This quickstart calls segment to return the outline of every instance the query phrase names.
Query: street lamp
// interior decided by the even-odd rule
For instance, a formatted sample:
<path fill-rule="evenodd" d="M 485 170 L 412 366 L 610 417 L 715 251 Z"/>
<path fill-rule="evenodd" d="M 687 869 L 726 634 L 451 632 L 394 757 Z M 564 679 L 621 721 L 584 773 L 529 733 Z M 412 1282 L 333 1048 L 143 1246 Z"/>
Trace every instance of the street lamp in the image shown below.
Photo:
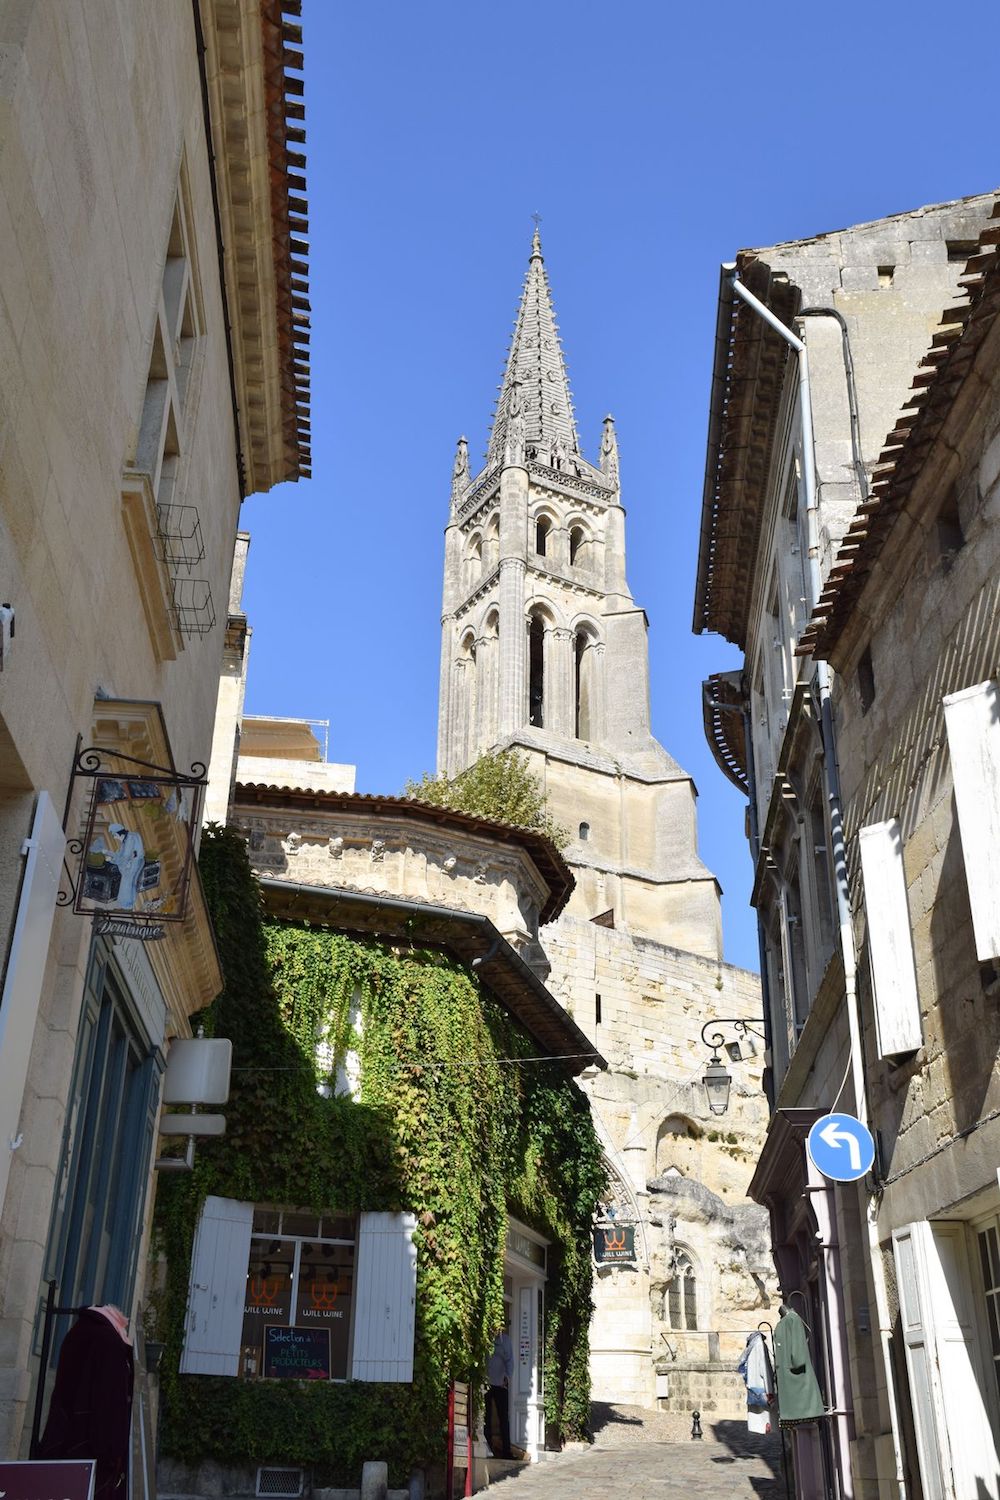
<path fill-rule="evenodd" d="M 732 1026 L 739 1035 L 744 1036 L 748 1033 L 763 1040 L 763 1033 L 756 1030 L 749 1020 L 742 1018 L 717 1018 L 705 1023 L 701 1032 L 702 1042 L 713 1050 L 702 1079 L 711 1113 L 722 1116 L 727 1111 L 733 1079 L 719 1056 L 719 1048 L 726 1044 L 722 1031 L 713 1031 L 711 1036 L 705 1035 L 712 1027 Z M 737 1055 L 739 1055 L 738 1043 L 732 1043 Z"/>

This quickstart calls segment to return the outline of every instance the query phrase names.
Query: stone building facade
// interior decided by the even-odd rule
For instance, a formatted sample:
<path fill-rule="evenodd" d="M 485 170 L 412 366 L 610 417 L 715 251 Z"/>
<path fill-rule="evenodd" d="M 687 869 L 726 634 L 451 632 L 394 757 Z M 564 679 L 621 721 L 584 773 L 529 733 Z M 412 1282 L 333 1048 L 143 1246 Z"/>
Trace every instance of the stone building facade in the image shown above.
<path fill-rule="evenodd" d="M 764 1125 L 760 1053 L 736 1063 L 738 1107 L 725 1123 L 710 1115 L 700 1079 L 708 1055 L 700 1039 L 701 1025 L 714 1016 L 759 1017 L 760 993 L 757 977 L 723 963 L 718 885 L 697 854 L 694 783 L 651 734 L 646 615 L 628 590 L 617 437 L 611 417 L 604 421 L 597 464 L 581 453 L 537 230 L 483 470 L 470 473 L 467 442 L 457 444 L 445 547 L 438 770 L 452 776 L 489 749 L 513 747 L 525 756 L 544 790 L 551 815 L 571 833 L 566 855 L 576 881 L 564 913 L 539 932 L 551 990 L 609 1061 L 609 1070 L 584 1076 L 615 1183 L 607 1221 L 636 1226 L 636 1261 L 596 1268 L 591 1370 L 597 1399 L 737 1415 L 743 1404 L 741 1382 L 731 1373 L 744 1342 L 769 1305 L 774 1280 L 759 1213 L 744 1198 Z M 704 1402 L 688 1399 L 695 1372 L 712 1386 Z"/>
<path fill-rule="evenodd" d="M 187 829 L 211 743 L 229 581 L 241 499 L 308 471 L 307 356 L 301 344 L 307 271 L 297 239 L 304 222 L 299 32 L 293 0 L 202 0 L 196 5 L 97 0 L 84 6 L 0 4 L 0 645 L 0 1292 L 0 1453 L 26 1453 L 47 1280 L 66 1304 L 116 1302 L 132 1315 L 141 1301 L 142 1245 L 150 1217 L 163 1075 L 171 1039 L 190 1036 L 189 1016 L 214 998 L 222 979 L 200 887 L 188 864 Z M 161 815 L 156 849 L 137 832 L 144 809 Z"/>
<path fill-rule="evenodd" d="M 995 387 L 984 350 L 995 309 L 995 282 L 979 275 L 993 256 L 992 195 L 934 206 L 806 241 L 744 252 L 723 268 L 694 628 L 721 632 L 744 650 L 744 668 L 706 683 L 706 726 L 721 769 L 746 791 L 763 953 L 772 1117 L 750 1193 L 768 1207 L 783 1296 L 804 1315 L 829 1416 L 793 1433 L 799 1496 L 979 1495 L 996 1494 L 995 1381 L 973 1327 L 987 1316 L 990 1287 L 975 1284 L 981 1247 L 990 1247 L 997 1179 L 989 1142 L 995 1055 L 989 999 L 994 975 L 978 971 L 954 807 L 949 696 L 971 687 L 986 700 L 995 663 L 995 507 L 988 454 L 995 429 Z M 860 1183 L 839 1186 L 818 1173 L 804 1146 L 810 1127 L 836 1108 L 859 1116 L 879 1144 L 873 1171 Z M 909 382 L 933 340 L 932 367 Z M 981 797 L 981 820 L 995 816 Z"/>

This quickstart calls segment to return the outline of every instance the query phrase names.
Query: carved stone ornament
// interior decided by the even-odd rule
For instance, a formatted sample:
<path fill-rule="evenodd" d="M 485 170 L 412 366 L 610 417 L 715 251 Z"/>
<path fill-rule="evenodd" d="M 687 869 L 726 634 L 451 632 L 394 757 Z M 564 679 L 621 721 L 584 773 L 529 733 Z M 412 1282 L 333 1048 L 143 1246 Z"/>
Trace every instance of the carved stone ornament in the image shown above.
<path fill-rule="evenodd" d="M 603 430 L 600 451 L 600 467 L 602 472 L 616 490 L 619 485 L 619 460 L 617 440 L 614 424 L 614 419 L 609 415 L 604 420 Z"/>
<path fill-rule="evenodd" d="M 299 853 L 302 845 L 302 835 L 297 832 L 290 832 L 282 842 L 282 848 L 287 856 L 293 856 Z"/>
<path fill-rule="evenodd" d="M 474 882 L 478 884 L 485 884 L 487 881 L 487 875 L 488 867 L 486 861 L 481 861 L 477 864 L 474 878 Z"/>
<path fill-rule="evenodd" d="M 453 468 L 451 491 L 452 500 L 455 505 L 468 484 L 470 479 L 468 453 L 468 444 L 466 439 L 463 435 L 458 441 Z"/>
<path fill-rule="evenodd" d="M 371 862 L 376 863 L 383 862 L 386 854 L 386 844 L 385 840 L 379 839 L 375 839 L 372 843 L 370 854 Z"/>
<path fill-rule="evenodd" d="M 442 867 L 445 873 L 452 874 L 456 868 L 457 860 L 454 855 L 449 855 L 443 862 Z"/>
<path fill-rule="evenodd" d="M 509 466 L 522 466 L 525 458 L 525 417 L 519 382 L 515 381 L 512 386 L 507 420 L 505 454 L 505 463 Z"/>
<path fill-rule="evenodd" d="M 331 837 L 328 841 L 328 851 L 332 858 L 337 859 L 341 859 L 344 851 L 344 840 L 342 836 Z"/>

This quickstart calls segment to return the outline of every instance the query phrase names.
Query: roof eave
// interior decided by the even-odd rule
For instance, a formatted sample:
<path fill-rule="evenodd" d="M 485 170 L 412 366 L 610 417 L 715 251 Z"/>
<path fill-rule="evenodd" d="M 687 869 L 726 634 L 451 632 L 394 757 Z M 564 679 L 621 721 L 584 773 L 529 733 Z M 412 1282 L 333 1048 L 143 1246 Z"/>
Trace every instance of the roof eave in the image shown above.
<path fill-rule="evenodd" d="M 721 264 L 709 413 L 695 600 L 692 628 L 694 633 L 701 634 L 707 630 L 708 601 L 707 596 L 716 514 L 716 483 L 721 461 L 722 424 L 733 329 L 733 278 L 736 272 L 736 262 Z"/>
<path fill-rule="evenodd" d="M 484 915 L 399 898 L 339 888 L 297 884 L 274 877 L 258 877 L 268 910 L 277 919 L 323 921 L 339 928 L 372 936 L 447 949 L 479 976 L 496 998 L 541 1048 L 545 1058 L 558 1061 L 566 1072 L 575 1076 L 589 1067 L 607 1068 L 607 1062 L 537 976 Z"/>

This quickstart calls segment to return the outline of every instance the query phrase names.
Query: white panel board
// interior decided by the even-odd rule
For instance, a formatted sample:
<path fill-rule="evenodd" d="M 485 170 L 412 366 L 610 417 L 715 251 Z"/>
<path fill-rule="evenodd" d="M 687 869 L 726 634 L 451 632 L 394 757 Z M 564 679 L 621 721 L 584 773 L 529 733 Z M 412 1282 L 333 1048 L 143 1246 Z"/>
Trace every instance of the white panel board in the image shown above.
<path fill-rule="evenodd" d="M 1000 956 L 1000 696 L 997 682 L 990 681 L 945 697 L 943 701 L 961 840 L 978 957 L 981 962 Z"/>
<path fill-rule="evenodd" d="M 416 1282 L 416 1248 L 413 1242 L 415 1219 L 410 1213 L 361 1213 L 359 1221 L 352 1371 L 353 1380 L 408 1382 L 412 1380 Z"/>
<path fill-rule="evenodd" d="M 204 1202 L 193 1245 L 185 1343 L 180 1362 L 180 1372 L 234 1376 L 238 1374 L 254 1205 L 209 1195 Z"/>
<path fill-rule="evenodd" d="M 168 1056 L 162 1099 L 163 1104 L 177 1104 L 216 1105 L 226 1103 L 229 1097 L 233 1044 L 228 1038 L 195 1038 L 172 1040 Z"/>
<path fill-rule="evenodd" d="M 901 829 L 897 819 L 863 827 L 858 836 L 864 884 L 864 894 L 874 994 L 879 1056 L 890 1057 L 915 1051 L 922 1045 L 920 1010 L 904 871 Z"/>
<path fill-rule="evenodd" d="M 10 1170 L 12 1142 L 16 1139 L 51 935 L 66 840 L 50 795 L 42 790 L 37 799 L 31 834 L 23 847 L 26 859 L 0 1006 L 0 1211 L 3 1205 Z"/>

